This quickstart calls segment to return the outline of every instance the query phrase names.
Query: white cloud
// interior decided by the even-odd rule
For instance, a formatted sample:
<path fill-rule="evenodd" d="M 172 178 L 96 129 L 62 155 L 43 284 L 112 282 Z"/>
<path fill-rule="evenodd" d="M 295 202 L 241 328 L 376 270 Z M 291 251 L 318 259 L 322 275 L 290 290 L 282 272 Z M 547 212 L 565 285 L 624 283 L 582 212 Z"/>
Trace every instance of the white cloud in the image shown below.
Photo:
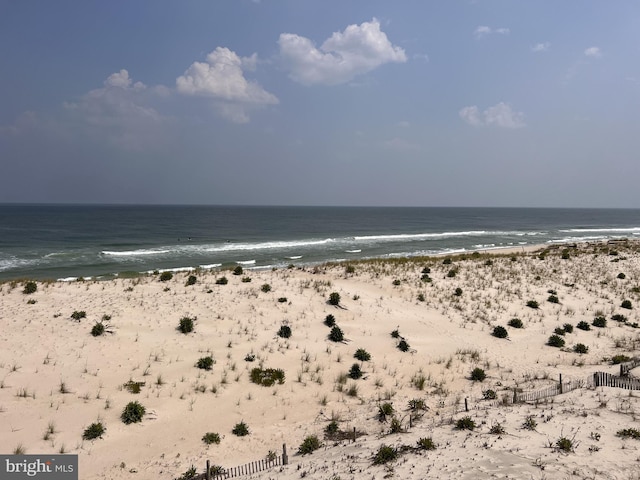
<path fill-rule="evenodd" d="M 514 111 L 510 105 L 500 101 L 499 103 L 486 109 L 482 113 L 475 105 L 462 108 L 459 112 L 460 117 L 467 123 L 475 127 L 486 126 L 494 126 L 513 129 L 520 128 L 525 126 L 523 113 Z"/>
<path fill-rule="evenodd" d="M 600 58 L 602 55 L 601 49 L 598 47 L 593 46 L 595 47 L 591 47 L 584 50 L 584 55 L 588 57 L 596 58 Z"/>
<path fill-rule="evenodd" d="M 388 39 L 385 33 L 380 30 L 380 23 L 375 18 L 370 22 L 364 22 L 359 25 L 350 25 L 342 32 L 336 32 L 317 49 L 310 39 L 295 34 L 285 33 L 281 34 L 278 42 L 282 59 L 289 70 L 290 79 L 307 86 L 316 84 L 327 85 L 336 85 L 348 82 L 357 76 L 371 71 L 384 64 L 392 62 L 402 63 L 407 61 L 407 57 L 403 49 L 392 44 Z"/>
<path fill-rule="evenodd" d="M 548 51 L 552 45 L 548 42 L 541 42 L 543 43 L 538 43 L 535 45 L 531 47 L 531 52 L 537 52 L 535 53 Z"/>
<path fill-rule="evenodd" d="M 474 30 L 474 34 L 478 40 L 492 34 L 508 35 L 511 29 L 502 27 L 494 29 L 488 26 L 479 26 Z"/>

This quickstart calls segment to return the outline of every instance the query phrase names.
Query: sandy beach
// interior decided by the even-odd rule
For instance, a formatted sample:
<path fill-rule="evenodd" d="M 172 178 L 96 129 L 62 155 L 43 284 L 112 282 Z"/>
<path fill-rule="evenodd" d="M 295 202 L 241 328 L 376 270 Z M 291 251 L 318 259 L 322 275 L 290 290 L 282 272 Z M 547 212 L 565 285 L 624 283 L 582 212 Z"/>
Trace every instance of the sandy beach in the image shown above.
<path fill-rule="evenodd" d="M 640 439 L 632 437 L 640 428 L 640 391 L 592 384 L 595 371 L 619 375 L 620 363 L 640 356 L 640 243 L 628 241 L 406 260 L 378 260 L 263 271 L 206 270 L 175 274 L 163 282 L 160 274 L 106 281 L 38 282 L 35 293 L 26 293 L 23 280 L 0 285 L 0 452 L 79 454 L 80 479 L 171 479 L 180 477 L 193 465 L 202 474 L 206 460 L 227 469 L 281 454 L 286 443 L 290 462 L 242 478 L 347 480 L 393 478 L 640 479 Z M 285 381 L 267 387 L 252 382 L 252 369 L 282 369 Z M 141 422 L 124 423 L 121 416 L 128 402 L 139 402 L 145 409 Z M 525 401 L 517 396 L 558 388 L 561 375 L 564 393 Z M 306 456 L 297 452 L 308 436 L 316 436 L 321 447 Z M 97 422 L 106 430 L 96 439 L 82 439 L 86 429 Z M 331 341 L 330 314 L 344 336 L 341 341 Z M 184 334 L 178 328 L 185 317 L 192 320 L 193 330 Z M 248 435 L 238 436 L 231 432 L 240 422 L 248 426 Z M 391 458 L 388 462 L 374 461 L 382 446 Z M 204 443 L 206 433 L 217 433 L 220 442 Z M 94 337 L 92 328 L 101 323 L 106 331 Z M 628 378 L 640 378 L 640 367 L 633 367 Z M 554 334 L 564 346 L 547 345 Z M 325 435 L 328 427 L 345 434 Z"/>

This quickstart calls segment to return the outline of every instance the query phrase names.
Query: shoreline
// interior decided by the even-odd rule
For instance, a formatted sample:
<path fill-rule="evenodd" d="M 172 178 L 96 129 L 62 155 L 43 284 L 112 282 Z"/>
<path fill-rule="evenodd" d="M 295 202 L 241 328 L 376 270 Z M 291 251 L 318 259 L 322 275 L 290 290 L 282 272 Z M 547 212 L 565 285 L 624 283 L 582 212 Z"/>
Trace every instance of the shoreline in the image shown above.
<path fill-rule="evenodd" d="M 28 453 L 78 453 L 82 479 L 177 478 L 194 465 L 200 473 L 207 459 L 226 469 L 259 460 L 287 444 L 290 465 L 244 478 L 306 478 L 381 479 L 392 469 L 399 478 L 420 478 L 430 472 L 461 479 L 506 475 L 510 478 L 565 478 L 574 471 L 600 478 L 624 478 L 636 468 L 640 441 L 617 437 L 617 431 L 635 426 L 640 415 L 640 392 L 591 386 L 532 402 L 507 403 L 505 397 L 552 388 L 562 373 L 563 382 L 581 381 L 598 371 L 614 374 L 620 369 L 610 360 L 616 356 L 639 357 L 640 241 L 580 243 L 563 258 L 563 246 L 537 245 L 525 252 L 505 250 L 423 258 L 362 260 L 292 269 L 196 272 L 194 284 L 189 285 L 189 272 L 177 273 L 164 282 L 152 275 L 106 281 L 36 282 L 36 291 L 26 295 L 20 282 L 0 282 L 0 387 L 0 450 L 9 454 L 20 446 Z M 250 382 L 253 368 L 282 369 L 285 383 L 266 387 Z M 126 426 L 119 417 L 129 401 L 138 401 L 147 408 L 142 421 Z M 403 453 L 388 465 L 371 466 L 373 457 L 383 443 Z M 355 442 L 325 438 L 325 430 L 333 419 L 342 432 L 364 432 Z M 297 455 L 298 446 L 314 434 L 324 446 L 309 455 Z M 83 431 L 95 421 L 107 428 L 101 439 L 82 440 Z M 327 315 L 332 315 L 345 337 L 339 342 L 328 340 Z M 576 328 L 560 336 L 567 344 L 559 348 L 547 345 L 549 338 L 566 323 Z M 573 452 L 562 452 L 552 447 L 561 435 L 575 440 Z M 194 331 L 183 335 L 176 328 L 183 317 L 193 318 Z M 455 430 L 455 423 L 468 415 L 476 424 L 475 430 Z M 412 450 L 420 438 L 433 438 L 436 450 Z M 249 435 L 240 438 L 231 432 L 240 421 L 249 426 Z M 395 412 L 380 422 L 379 408 L 389 402 Z M 219 434 L 220 442 L 206 445 L 202 439 L 207 432 Z M 538 425 L 533 431 L 522 428 L 523 422 L 532 415 Z M 200 359 L 212 357 L 211 371 L 197 367 Z M 484 381 L 470 380 L 476 367 L 486 372 Z M 414 412 L 407 405 L 420 399 L 427 409 Z M 371 354 L 368 361 L 353 358 L 359 348 Z M 139 394 L 128 392 L 128 382 L 141 382 Z M 498 325 L 507 329 L 507 339 L 492 334 Z M 99 322 L 107 328 L 100 336 L 90 334 Z M 395 416 L 403 433 L 389 433 Z M 606 319 L 604 328 L 591 325 L 598 315 Z M 354 364 L 359 366 L 362 377 L 349 378 Z M 339 307 L 329 303 L 332 292 L 340 295 Z M 509 326 L 512 318 L 520 318 L 523 328 Z M 284 325 L 290 328 L 291 337 L 278 335 Z M 591 326 L 588 332 L 575 326 L 583 320 Z M 502 434 L 490 433 L 496 423 L 505 430 Z M 579 343 L 587 347 L 587 354 L 574 351 Z M 625 299 L 632 303 L 631 310 L 619 307 Z M 540 304 L 536 309 L 526 306 L 532 299 Z M 398 348 L 404 338 L 408 351 Z M 624 321 L 611 319 L 624 314 Z"/>

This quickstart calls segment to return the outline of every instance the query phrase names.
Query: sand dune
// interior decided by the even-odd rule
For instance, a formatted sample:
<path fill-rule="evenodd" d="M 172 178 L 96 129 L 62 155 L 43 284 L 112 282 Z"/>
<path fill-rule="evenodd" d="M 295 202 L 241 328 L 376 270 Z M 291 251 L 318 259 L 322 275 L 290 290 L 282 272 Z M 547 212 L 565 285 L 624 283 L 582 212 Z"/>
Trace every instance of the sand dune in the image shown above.
<path fill-rule="evenodd" d="M 615 435 L 622 429 L 639 428 L 640 391 L 588 386 L 539 401 L 510 404 L 513 393 L 535 391 L 556 385 L 561 373 L 564 381 L 589 379 L 595 371 L 618 373 L 611 360 L 615 355 L 639 356 L 640 244 L 631 243 L 582 245 L 572 249 L 553 248 L 544 255 L 534 251 L 460 257 L 396 261 L 375 261 L 336 265 L 263 271 L 198 271 L 196 284 L 187 286 L 188 274 L 178 274 L 164 283 L 156 275 L 100 282 L 39 282 L 35 294 L 23 294 L 23 282 L 4 283 L 0 289 L 0 450 L 7 453 L 21 449 L 29 453 L 78 453 L 81 479 L 177 478 L 193 465 L 203 472 L 206 459 L 227 468 L 260 459 L 288 444 L 291 464 L 245 478 L 373 479 L 378 478 L 593 478 L 640 479 L 640 440 Z M 255 367 L 284 370 L 285 383 L 266 387 L 250 382 L 250 372 Z M 126 404 L 136 400 L 147 409 L 142 422 L 126 425 L 120 418 Z M 362 432 L 355 442 L 324 439 L 325 429 L 333 419 L 344 432 Z M 574 327 L 562 349 L 546 345 L 550 336 L 566 323 Z M 373 466 L 373 457 L 383 443 L 399 451 L 397 460 Z M 308 435 L 317 435 L 324 445 L 309 456 L 295 453 Z M 344 335 L 344 342 L 330 342 L 324 319 L 331 314 Z M 96 421 L 107 428 L 101 439 L 83 440 L 83 430 Z M 184 334 L 176 330 L 182 317 L 195 318 L 193 332 Z M 454 429 L 456 421 L 468 415 L 476 424 L 474 431 Z M 107 332 L 94 338 L 90 329 L 107 314 Z M 390 403 L 395 413 L 381 423 L 378 413 L 381 404 Z M 206 432 L 219 433 L 220 443 L 207 446 L 201 439 Z M 436 450 L 415 449 L 419 438 L 432 438 Z M 211 371 L 195 367 L 199 359 L 210 356 L 215 360 Z M 606 327 L 575 328 L 580 321 L 590 324 L 603 315 Z M 241 421 L 248 426 L 250 434 L 239 438 L 231 431 Z M 347 374 L 355 363 L 361 368 L 363 378 L 351 379 Z M 123 386 L 129 382 L 145 382 L 136 395 Z M 571 452 L 556 448 L 560 438 L 572 440 Z M 487 374 L 483 382 L 469 379 L 475 367 Z M 369 362 L 353 359 L 358 348 L 371 354 Z M 426 410 L 409 410 L 410 400 L 423 400 Z M 492 336 L 495 326 L 506 327 L 508 339 Z M 277 333 L 283 324 L 291 328 L 291 338 L 281 338 Z M 340 293 L 339 307 L 327 302 L 332 292 Z M 523 329 L 507 326 L 512 318 L 520 318 Z M 589 348 L 585 355 L 573 352 L 578 343 Z M 394 415 L 402 432 L 390 434 Z M 405 353 L 396 347 L 403 337 L 409 346 Z M 75 321 L 70 315 L 83 310 L 87 316 Z M 430 268 L 430 282 L 422 280 L 424 267 Z M 611 319 L 614 314 L 626 316 L 626 322 Z M 528 301 L 538 301 L 539 309 L 527 307 Z M 629 300 L 633 309 L 621 308 L 622 301 Z"/>

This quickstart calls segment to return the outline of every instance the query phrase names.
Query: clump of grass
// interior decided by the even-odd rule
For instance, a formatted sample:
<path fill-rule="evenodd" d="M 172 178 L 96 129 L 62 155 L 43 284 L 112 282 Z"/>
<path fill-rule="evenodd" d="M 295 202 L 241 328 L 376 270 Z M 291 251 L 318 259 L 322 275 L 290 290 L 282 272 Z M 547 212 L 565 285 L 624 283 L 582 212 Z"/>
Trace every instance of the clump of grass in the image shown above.
<path fill-rule="evenodd" d="M 136 382 L 132 380 L 130 380 L 123 385 L 127 390 L 128 391 L 133 394 L 139 394 L 141 390 L 141 387 L 145 385 L 145 382 Z"/>
<path fill-rule="evenodd" d="M 323 323 L 328 327 L 330 328 L 336 325 L 336 321 L 334 316 L 332 314 L 328 314 L 325 318 Z"/>
<path fill-rule="evenodd" d="M 75 311 L 71 314 L 71 318 L 77 321 L 79 321 L 83 318 L 86 318 L 86 312 L 84 311 Z"/>
<path fill-rule="evenodd" d="M 460 430 L 468 430 L 472 431 L 476 428 L 476 424 L 470 416 L 466 416 L 457 420 L 455 425 L 455 429 Z"/>
<path fill-rule="evenodd" d="M 502 424 L 495 422 L 491 427 L 489 432 L 492 434 L 497 435 L 501 435 L 505 433 L 505 430 Z"/>
<path fill-rule="evenodd" d="M 121 420 L 126 424 L 136 423 L 141 422 L 146 412 L 146 408 L 141 404 L 136 401 L 134 402 L 130 402 L 126 405 L 121 414 Z"/>
<path fill-rule="evenodd" d="M 214 432 L 208 432 L 202 437 L 202 441 L 207 445 L 215 444 L 219 444 L 221 440 L 219 434 Z"/>
<path fill-rule="evenodd" d="M 575 345 L 573 349 L 574 352 L 580 354 L 586 354 L 588 351 L 588 347 L 585 345 L 581 343 L 579 343 Z"/>
<path fill-rule="evenodd" d="M 407 341 L 403 338 L 398 342 L 397 347 L 400 351 L 405 352 L 407 352 L 410 348 L 410 346 Z"/>
<path fill-rule="evenodd" d="M 354 358 L 363 362 L 365 361 L 369 361 L 371 359 L 371 355 L 364 349 L 361 348 L 357 349 L 354 355 Z"/>
<path fill-rule="evenodd" d="M 398 451 L 394 447 L 384 444 L 379 447 L 379 448 L 373 458 L 373 465 L 382 465 L 390 462 L 395 460 L 398 456 Z"/>
<path fill-rule="evenodd" d="M 589 331 L 590 329 L 590 325 L 585 321 L 581 321 L 576 325 L 576 329 L 577 328 L 584 331 Z"/>
<path fill-rule="evenodd" d="M 98 438 L 102 438 L 102 435 L 105 433 L 106 429 L 102 423 L 103 422 L 95 422 L 85 429 L 82 436 L 83 440 L 92 440 Z"/>
<path fill-rule="evenodd" d="M 232 430 L 233 434 L 240 437 L 249 435 L 250 433 L 249 429 L 245 422 L 241 421 L 234 426 Z"/>
<path fill-rule="evenodd" d="M 484 381 L 486 377 L 486 373 L 485 372 L 482 368 L 478 367 L 477 367 L 473 369 L 473 370 L 470 377 L 472 381 L 480 382 Z"/>
<path fill-rule="evenodd" d="M 292 334 L 292 331 L 289 325 L 282 325 L 279 330 L 278 329 L 277 335 L 282 338 L 290 338 Z"/>
<path fill-rule="evenodd" d="M 437 446 L 431 437 L 423 437 L 417 440 L 417 448 L 423 450 L 434 450 L 438 447 Z"/>
<path fill-rule="evenodd" d="M 182 333 L 185 334 L 192 332 L 194 328 L 194 322 L 196 319 L 196 317 L 191 317 L 185 316 L 180 319 L 179 324 L 177 329 Z"/>
<path fill-rule="evenodd" d="M 173 277 L 173 273 L 169 271 L 165 271 L 161 273 L 159 279 L 162 282 L 166 282 L 172 279 Z"/>
<path fill-rule="evenodd" d="M 506 329 L 502 326 L 495 326 L 493 330 L 492 334 L 494 337 L 503 339 L 508 337 L 508 333 Z"/>
<path fill-rule="evenodd" d="M 380 422 L 386 422 L 387 418 L 388 417 L 392 416 L 395 412 L 395 411 L 392 404 L 388 402 L 386 402 L 378 406 L 378 413 L 377 417 Z"/>
<path fill-rule="evenodd" d="M 271 287 L 270 284 L 266 283 L 261 286 L 261 290 L 263 293 L 267 293 L 271 291 Z"/>
<path fill-rule="evenodd" d="M 629 300 L 624 300 L 621 304 L 621 308 L 627 309 L 631 310 L 632 308 L 632 302 Z"/>
<path fill-rule="evenodd" d="M 24 285 L 22 293 L 25 294 L 32 294 L 36 292 L 37 290 L 37 286 L 36 282 L 32 281 L 26 281 Z"/>
<path fill-rule="evenodd" d="M 340 305 L 341 297 L 339 293 L 337 292 L 331 292 L 329 296 L 329 301 L 328 299 L 329 304 L 334 306 L 338 306 Z"/>
<path fill-rule="evenodd" d="M 537 301 L 533 300 L 529 300 L 528 302 L 527 300 L 526 306 L 533 309 L 537 309 L 539 308 L 539 304 Z"/>
<path fill-rule="evenodd" d="M 605 317 L 603 316 L 596 316 L 593 321 L 592 324 L 594 326 L 599 328 L 603 328 L 606 327 L 607 321 Z"/>
<path fill-rule="evenodd" d="M 285 373 L 282 369 L 278 369 L 268 368 L 265 369 L 258 367 L 251 369 L 250 376 L 250 380 L 254 383 L 264 386 L 273 386 L 276 382 L 279 384 L 283 384 L 285 380 Z"/>
<path fill-rule="evenodd" d="M 206 357 L 202 357 L 197 361 L 196 366 L 197 368 L 205 370 L 211 370 L 215 362 L 212 356 L 208 356 Z"/>
<path fill-rule="evenodd" d="M 329 340 L 333 341 L 334 342 L 342 342 L 344 339 L 344 335 L 342 330 L 336 325 L 334 325 L 331 330 L 328 336 Z"/>
<path fill-rule="evenodd" d="M 298 449 L 298 453 L 302 455 L 310 454 L 321 447 L 323 445 L 316 435 L 310 435 L 305 438 L 301 444 Z"/>
<path fill-rule="evenodd" d="M 554 347 L 559 348 L 563 347 L 565 345 L 565 341 L 561 336 L 555 334 L 551 336 L 550 336 L 547 342 L 547 345 Z"/>
<path fill-rule="evenodd" d="M 361 378 L 363 374 L 359 365 L 360 364 L 354 363 L 350 369 L 348 375 L 350 378 L 355 380 Z"/>
<path fill-rule="evenodd" d="M 509 326 L 513 328 L 519 328 L 517 329 L 523 328 L 523 322 L 518 318 L 513 318 L 509 320 L 508 325 Z"/>
<path fill-rule="evenodd" d="M 531 415 L 526 417 L 522 425 L 522 428 L 527 430 L 534 431 L 536 430 L 537 424 L 536 420 Z"/>
<path fill-rule="evenodd" d="M 225 276 L 219 277 L 221 278 L 216 279 L 215 284 L 218 285 L 224 285 L 228 284 L 228 280 Z"/>
<path fill-rule="evenodd" d="M 101 322 L 96 322 L 93 326 L 91 330 L 91 335 L 95 337 L 103 335 L 105 331 L 105 327 L 103 323 Z"/>
<path fill-rule="evenodd" d="M 626 428 L 628 429 L 623 429 L 618 431 L 616 434 L 618 437 L 625 438 L 630 438 L 638 440 L 640 440 L 640 430 L 639 430 L 635 428 Z"/>
<path fill-rule="evenodd" d="M 557 450 L 568 453 L 574 451 L 574 441 L 571 439 L 567 437 L 562 436 L 556 440 L 555 447 Z"/>

